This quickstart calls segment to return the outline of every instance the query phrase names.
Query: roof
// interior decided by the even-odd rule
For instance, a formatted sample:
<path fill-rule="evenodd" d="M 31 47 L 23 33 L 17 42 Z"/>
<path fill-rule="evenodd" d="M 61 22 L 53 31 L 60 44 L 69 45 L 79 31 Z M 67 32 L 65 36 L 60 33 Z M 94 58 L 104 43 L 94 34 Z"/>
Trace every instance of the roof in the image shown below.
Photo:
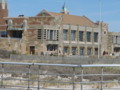
<path fill-rule="evenodd" d="M 63 18 L 63 19 L 62 23 L 65 24 L 78 25 L 82 26 L 95 27 L 98 25 L 86 17 L 84 16 L 78 16 L 66 14 L 59 13 L 49 12 L 50 13 L 55 16 L 62 16 Z"/>

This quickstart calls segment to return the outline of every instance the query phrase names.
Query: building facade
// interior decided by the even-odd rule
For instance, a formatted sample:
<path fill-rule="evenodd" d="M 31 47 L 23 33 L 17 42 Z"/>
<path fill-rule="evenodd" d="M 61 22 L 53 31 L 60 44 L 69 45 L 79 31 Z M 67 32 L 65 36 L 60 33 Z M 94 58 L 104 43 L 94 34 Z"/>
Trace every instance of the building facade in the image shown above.
<path fill-rule="evenodd" d="M 25 54 L 46 55 L 65 55 L 90 56 L 102 56 L 104 52 L 111 53 L 120 51 L 120 47 L 118 43 L 119 39 L 113 36 L 119 36 L 120 38 L 120 34 L 115 34 L 111 32 L 108 31 L 108 24 L 107 24 L 103 22 L 94 22 L 84 16 L 80 16 L 70 15 L 68 10 L 64 4 L 60 13 L 49 12 L 45 10 L 42 11 L 37 15 L 33 17 L 25 17 L 24 15 L 20 15 L 17 17 L 9 17 L 8 15 L 7 2 L 6 0 L 0 0 L 0 49 L 3 49 L 9 51 L 13 51 L 20 54 Z"/>

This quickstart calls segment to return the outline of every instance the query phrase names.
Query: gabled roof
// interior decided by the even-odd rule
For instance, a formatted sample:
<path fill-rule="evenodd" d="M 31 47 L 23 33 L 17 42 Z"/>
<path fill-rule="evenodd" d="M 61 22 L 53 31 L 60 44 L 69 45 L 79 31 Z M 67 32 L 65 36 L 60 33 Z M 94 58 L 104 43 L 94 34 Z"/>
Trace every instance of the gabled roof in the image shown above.
<path fill-rule="evenodd" d="M 62 23 L 65 24 L 77 25 L 82 26 L 92 27 L 96 27 L 97 26 L 96 23 L 95 23 L 86 17 L 84 16 L 78 16 L 66 14 L 59 13 L 49 12 L 50 13 L 54 16 L 62 16 L 63 18 L 63 19 Z"/>
<path fill-rule="evenodd" d="M 46 10 L 42 10 L 39 14 L 36 15 L 39 16 L 44 16 L 41 14 L 46 13 L 46 16 L 52 16 L 51 13 L 47 12 Z"/>

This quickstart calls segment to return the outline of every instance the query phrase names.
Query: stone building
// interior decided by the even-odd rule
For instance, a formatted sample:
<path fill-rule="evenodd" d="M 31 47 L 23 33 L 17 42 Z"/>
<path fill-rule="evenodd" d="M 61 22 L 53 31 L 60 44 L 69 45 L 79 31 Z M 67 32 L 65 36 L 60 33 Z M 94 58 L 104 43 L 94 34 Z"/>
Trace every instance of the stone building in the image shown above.
<path fill-rule="evenodd" d="M 116 35 L 120 37 L 120 34 L 115 34 L 108 31 L 108 24 L 107 24 L 103 22 L 94 22 L 89 19 L 85 16 L 82 16 L 70 15 L 68 10 L 64 4 L 60 13 L 49 12 L 45 10 L 41 11 L 38 15 L 31 17 L 25 17 L 24 15 L 20 15 L 17 17 L 9 17 L 8 14 L 7 1 L 5 0 L 0 0 L 0 49 L 3 49 L 9 51 L 13 51 L 20 54 L 24 54 L 49 55 L 67 55 L 88 56 L 98 56 L 99 53 L 99 56 L 103 55 L 103 52 L 113 53 L 115 51 L 120 51 L 120 47 L 117 43 L 117 46 L 115 40 L 117 41 L 114 36 Z"/>

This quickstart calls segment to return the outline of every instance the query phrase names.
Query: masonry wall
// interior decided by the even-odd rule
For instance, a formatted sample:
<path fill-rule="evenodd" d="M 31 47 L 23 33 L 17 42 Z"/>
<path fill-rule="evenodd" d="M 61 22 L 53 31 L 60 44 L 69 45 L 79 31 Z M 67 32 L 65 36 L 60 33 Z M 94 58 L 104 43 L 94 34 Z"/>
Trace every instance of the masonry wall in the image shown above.
<path fill-rule="evenodd" d="M 30 61 L 44 62 L 51 63 L 62 63 L 66 64 L 64 63 L 69 64 L 88 64 L 99 63 L 103 64 L 101 63 L 108 64 L 116 64 L 120 63 L 120 58 L 118 57 L 106 57 L 98 59 L 97 58 L 93 58 L 78 56 L 71 56 L 65 57 L 67 56 L 63 57 L 58 56 L 60 57 L 48 56 L 37 56 L 33 55 L 35 56 L 31 55 L 11 55 L 10 59 L 13 61 L 19 61 L 17 60 L 21 61 L 25 61 L 23 60 L 27 61 L 25 60 Z"/>
<path fill-rule="evenodd" d="M 12 51 L 10 52 L 15 51 L 18 53 L 21 53 L 21 40 L 19 39 L 14 39 L 4 38 L 0 38 L 0 49 L 3 50 Z"/>

